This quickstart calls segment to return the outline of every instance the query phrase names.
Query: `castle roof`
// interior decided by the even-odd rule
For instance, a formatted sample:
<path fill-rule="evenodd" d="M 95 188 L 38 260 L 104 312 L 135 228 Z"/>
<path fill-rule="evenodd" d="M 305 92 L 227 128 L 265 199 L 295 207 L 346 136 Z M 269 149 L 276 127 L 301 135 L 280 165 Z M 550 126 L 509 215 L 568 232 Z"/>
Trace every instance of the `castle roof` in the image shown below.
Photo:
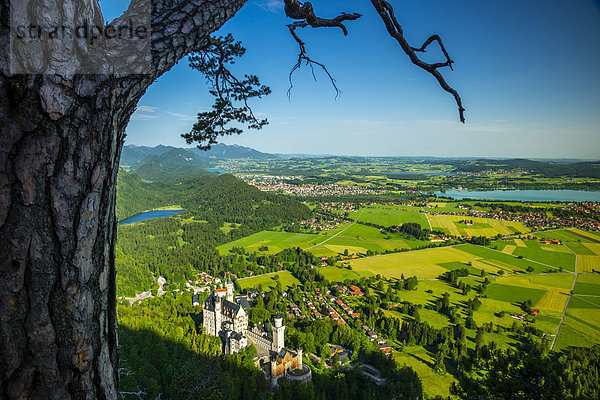
<path fill-rule="evenodd" d="M 210 295 L 207 299 L 203 307 L 209 311 L 215 312 L 215 303 L 220 300 L 221 306 L 221 313 L 229 317 L 233 317 L 246 314 L 243 308 L 239 304 L 235 303 L 223 298 L 219 298 L 214 295 Z"/>
<path fill-rule="evenodd" d="M 251 308 L 251 306 L 246 296 L 241 296 L 238 300 L 237 298 L 237 303 L 245 310 L 249 308 Z"/>

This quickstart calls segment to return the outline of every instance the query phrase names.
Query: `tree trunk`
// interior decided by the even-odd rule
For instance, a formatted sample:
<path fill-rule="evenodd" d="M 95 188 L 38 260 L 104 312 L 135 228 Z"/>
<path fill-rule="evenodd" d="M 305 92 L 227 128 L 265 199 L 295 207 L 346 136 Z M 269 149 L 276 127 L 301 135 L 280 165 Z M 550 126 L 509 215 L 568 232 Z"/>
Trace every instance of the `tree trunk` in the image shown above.
<path fill-rule="evenodd" d="M 3 64 L 0 76 L 0 399 L 116 399 L 118 387 L 118 357 L 116 332 L 115 245 L 116 236 L 115 203 L 116 178 L 125 129 L 139 99 L 150 84 L 236 13 L 246 0 L 166 0 L 152 2 L 152 74 L 136 76 L 84 75 L 10 75 Z M 1 0 L 0 8 L 3 30 L 0 45 L 5 44 L 4 30 L 8 24 L 8 1 Z M 62 0 L 49 3 L 63 8 L 73 1 Z M 95 0 L 90 0 L 92 12 L 100 12 Z"/>

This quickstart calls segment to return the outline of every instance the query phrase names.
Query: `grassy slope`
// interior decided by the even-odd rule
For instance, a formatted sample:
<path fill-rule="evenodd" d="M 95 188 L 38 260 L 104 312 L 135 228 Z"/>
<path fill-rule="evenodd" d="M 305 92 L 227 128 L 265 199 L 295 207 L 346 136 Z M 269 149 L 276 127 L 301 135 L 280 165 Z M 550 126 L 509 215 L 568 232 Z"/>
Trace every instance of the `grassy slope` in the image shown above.
<path fill-rule="evenodd" d="M 263 285 L 263 288 L 270 287 L 275 287 L 277 280 L 273 278 L 278 275 L 283 288 L 290 287 L 295 284 L 296 285 L 300 285 L 300 281 L 296 278 L 288 271 L 279 271 L 275 272 L 253 277 L 240 279 L 236 281 L 238 285 L 241 289 L 250 289 L 261 284 Z"/>

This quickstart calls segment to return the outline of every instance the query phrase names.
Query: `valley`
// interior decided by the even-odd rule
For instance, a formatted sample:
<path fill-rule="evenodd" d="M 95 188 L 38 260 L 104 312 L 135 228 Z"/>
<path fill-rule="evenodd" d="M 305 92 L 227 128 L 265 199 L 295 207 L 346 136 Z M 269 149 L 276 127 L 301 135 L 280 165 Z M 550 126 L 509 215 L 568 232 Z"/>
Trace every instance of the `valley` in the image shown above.
<path fill-rule="evenodd" d="M 302 348 L 313 375 L 312 389 L 326 394 L 335 389 L 334 374 L 345 372 L 344 386 L 361 382 L 361 393 L 382 397 L 394 382 L 404 382 L 403 390 L 416 390 L 428 398 L 459 396 L 461 384 L 483 385 L 481 372 L 489 367 L 490 359 L 506 357 L 515 352 L 551 360 L 549 367 L 559 368 L 558 356 L 575 357 L 576 348 L 599 349 L 600 335 L 600 204 L 593 202 L 530 202 L 487 200 L 456 200 L 433 195 L 431 190 L 462 175 L 467 163 L 372 159 L 323 161 L 319 159 L 244 158 L 215 158 L 206 165 L 236 173 L 214 173 L 204 169 L 197 176 L 177 175 L 189 163 L 200 168 L 195 160 L 178 157 L 182 152 L 170 149 L 157 164 L 160 173 L 141 179 L 133 169 L 120 171 L 117 210 L 122 219 L 149 209 L 182 207 L 179 214 L 119 226 L 117 248 L 117 290 L 120 327 L 127 338 L 143 328 L 185 345 L 192 355 L 178 366 L 151 371 L 129 361 L 123 363 L 137 378 L 123 378 L 123 388 L 154 387 L 156 393 L 170 392 L 169 386 L 160 382 L 183 381 L 186 363 L 203 362 L 206 368 L 218 362 L 204 357 L 220 353 L 220 339 L 202 333 L 202 307 L 192 305 L 194 294 L 199 305 L 228 279 L 233 279 L 236 294 L 249 300 L 248 318 L 251 325 L 272 320 L 275 315 L 282 315 L 286 330 L 286 341 L 293 349 Z M 243 368 L 257 391 L 267 389 L 253 365 L 251 351 L 225 357 L 228 368 Z M 490 186 L 515 174 L 515 170 L 497 171 L 497 162 L 489 162 L 490 169 L 467 173 Z M 382 385 L 360 371 L 365 362 L 377 369 L 387 383 Z M 411 172 L 410 179 L 378 175 L 383 167 Z M 577 178 L 581 185 L 594 188 L 595 172 L 588 178 Z M 537 167 L 536 174 L 556 173 L 556 166 Z M 151 312 L 163 316 L 158 331 Z M 560 364 L 564 372 L 577 366 Z"/>

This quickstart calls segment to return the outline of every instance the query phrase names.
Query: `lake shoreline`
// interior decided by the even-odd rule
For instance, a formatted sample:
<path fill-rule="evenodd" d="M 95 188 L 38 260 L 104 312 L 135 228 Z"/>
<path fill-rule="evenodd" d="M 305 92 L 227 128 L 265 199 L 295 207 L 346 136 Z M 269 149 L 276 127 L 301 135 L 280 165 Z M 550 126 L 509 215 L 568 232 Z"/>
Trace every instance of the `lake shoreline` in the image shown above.
<path fill-rule="evenodd" d="M 600 191 L 572 190 L 567 189 L 545 190 L 535 190 L 531 189 L 525 190 L 514 189 L 477 191 L 452 189 L 444 192 L 437 191 L 432 193 L 438 197 L 443 197 L 455 200 L 479 200 L 502 201 L 542 202 L 600 202 Z"/>
<path fill-rule="evenodd" d="M 179 207 L 173 206 L 166 206 L 155 209 L 144 211 L 118 221 L 118 225 L 126 225 L 151 219 L 158 218 L 162 218 L 171 216 L 185 212 L 185 210 Z"/>

